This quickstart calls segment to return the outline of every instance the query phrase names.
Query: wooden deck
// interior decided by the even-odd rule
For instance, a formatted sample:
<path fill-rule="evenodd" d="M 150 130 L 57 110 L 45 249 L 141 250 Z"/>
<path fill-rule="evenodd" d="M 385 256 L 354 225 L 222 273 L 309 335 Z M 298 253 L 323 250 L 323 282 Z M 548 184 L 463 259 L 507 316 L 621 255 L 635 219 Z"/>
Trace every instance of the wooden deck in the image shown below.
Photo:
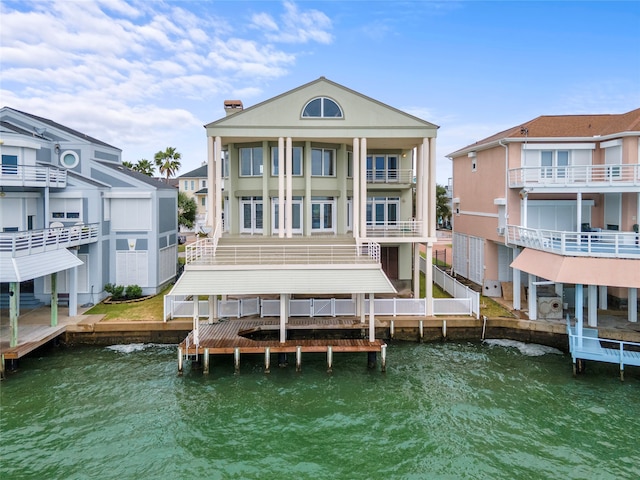
<path fill-rule="evenodd" d="M 7 360 L 19 359 L 47 343 L 62 334 L 66 331 L 67 325 L 59 325 L 54 327 L 42 325 L 19 325 L 18 345 L 14 347 L 10 347 L 10 335 L 9 328 L 3 325 L 0 336 L 0 354 Z"/>
<path fill-rule="evenodd" d="M 369 354 L 381 353 L 381 370 L 386 371 L 386 343 L 381 340 L 370 341 L 362 338 L 331 338 L 297 339 L 281 342 L 277 339 L 259 340 L 249 338 L 245 335 L 268 331 L 279 332 L 280 327 L 278 319 L 237 319 L 211 324 L 200 322 L 198 329 L 199 344 L 196 348 L 193 330 L 178 347 L 179 359 L 178 372 L 182 373 L 184 359 L 202 358 L 204 364 L 203 373 L 209 373 L 209 355 L 234 355 L 235 368 L 238 373 L 241 354 L 263 354 L 265 358 L 265 371 L 269 371 L 270 354 L 296 353 L 296 369 L 300 370 L 302 353 L 326 353 L 328 369 L 331 372 L 333 353 L 346 352 L 365 352 Z M 299 319 L 291 318 L 286 326 L 287 331 L 298 330 L 312 331 L 361 330 L 368 331 L 368 325 L 352 319 Z M 372 361 L 369 356 L 369 367 L 375 366 L 375 355 Z"/>

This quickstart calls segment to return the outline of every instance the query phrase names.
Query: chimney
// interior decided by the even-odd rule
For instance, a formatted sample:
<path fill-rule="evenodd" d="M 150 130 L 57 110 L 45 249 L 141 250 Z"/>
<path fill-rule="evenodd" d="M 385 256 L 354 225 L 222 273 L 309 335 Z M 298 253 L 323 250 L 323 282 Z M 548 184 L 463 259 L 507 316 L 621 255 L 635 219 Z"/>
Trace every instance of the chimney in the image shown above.
<path fill-rule="evenodd" d="M 229 116 L 235 113 L 239 112 L 243 110 L 243 106 L 242 101 L 238 100 L 225 100 L 224 103 L 224 107 L 226 114 L 226 116 Z"/>

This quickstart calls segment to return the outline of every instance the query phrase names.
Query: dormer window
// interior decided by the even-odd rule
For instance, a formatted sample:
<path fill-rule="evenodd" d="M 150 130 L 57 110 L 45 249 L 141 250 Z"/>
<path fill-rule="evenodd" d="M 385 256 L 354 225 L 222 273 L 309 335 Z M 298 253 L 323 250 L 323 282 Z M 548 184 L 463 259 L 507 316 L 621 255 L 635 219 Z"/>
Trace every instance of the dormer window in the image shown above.
<path fill-rule="evenodd" d="M 343 113 L 339 105 L 332 99 L 325 97 L 317 97 L 306 104 L 303 110 L 302 117 L 305 118 L 343 118 Z"/>

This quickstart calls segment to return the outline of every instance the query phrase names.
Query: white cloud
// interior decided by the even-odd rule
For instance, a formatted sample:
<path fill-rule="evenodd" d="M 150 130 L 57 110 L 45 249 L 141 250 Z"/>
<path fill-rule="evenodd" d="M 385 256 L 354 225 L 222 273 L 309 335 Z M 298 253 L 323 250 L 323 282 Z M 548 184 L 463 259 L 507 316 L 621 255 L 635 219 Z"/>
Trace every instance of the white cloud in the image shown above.
<path fill-rule="evenodd" d="M 333 41 L 333 37 L 329 31 L 332 27 L 331 19 L 321 11 L 313 9 L 307 10 L 300 10 L 294 2 L 286 1 L 284 4 L 285 12 L 280 17 L 281 27 L 278 23 L 271 15 L 264 13 L 255 14 L 252 18 L 253 26 L 258 29 L 264 32 L 265 36 L 269 41 L 279 43 L 288 43 L 295 44 L 313 42 L 324 44 L 329 44 Z"/>

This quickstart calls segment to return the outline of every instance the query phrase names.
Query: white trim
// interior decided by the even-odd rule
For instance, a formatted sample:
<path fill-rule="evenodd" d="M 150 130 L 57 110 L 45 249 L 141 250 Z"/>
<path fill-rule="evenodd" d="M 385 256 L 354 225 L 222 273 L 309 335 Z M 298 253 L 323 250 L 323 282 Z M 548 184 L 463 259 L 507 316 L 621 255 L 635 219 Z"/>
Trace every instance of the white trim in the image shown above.
<path fill-rule="evenodd" d="M 593 150 L 597 147 L 595 143 L 529 143 L 521 145 L 523 150 L 588 150 L 586 149 Z"/>
<path fill-rule="evenodd" d="M 474 216 L 489 217 L 493 218 L 497 218 L 500 216 L 496 213 L 476 212 L 468 211 L 464 211 L 460 210 L 459 213 L 460 214 Z"/>
<path fill-rule="evenodd" d="M 622 146 L 624 140 L 620 139 L 615 139 L 613 140 L 602 142 L 600 144 L 600 148 L 608 148 L 618 146 Z"/>
<path fill-rule="evenodd" d="M 126 191 L 128 192 L 106 192 L 103 194 L 103 198 L 110 198 L 127 199 L 132 198 L 130 199 L 151 198 L 152 196 L 152 192 L 132 192 Z"/>
<path fill-rule="evenodd" d="M 28 148 L 38 150 L 42 148 L 40 144 L 35 142 L 28 141 L 20 138 L 12 138 L 12 136 L 7 137 L 3 136 L 0 139 L 0 144 L 4 147 L 17 147 Z"/>
<path fill-rule="evenodd" d="M 75 151 L 71 150 L 65 150 L 60 154 L 59 158 L 59 162 L 61 166 L 67 169 L 71 169 L 76 167 L 79 164 L 80 160 L 79 156 Z M 75 158 L 73 164 L 67 164 L 64 162 L 64 158 L 68 155 L 70 155 Z"/>

